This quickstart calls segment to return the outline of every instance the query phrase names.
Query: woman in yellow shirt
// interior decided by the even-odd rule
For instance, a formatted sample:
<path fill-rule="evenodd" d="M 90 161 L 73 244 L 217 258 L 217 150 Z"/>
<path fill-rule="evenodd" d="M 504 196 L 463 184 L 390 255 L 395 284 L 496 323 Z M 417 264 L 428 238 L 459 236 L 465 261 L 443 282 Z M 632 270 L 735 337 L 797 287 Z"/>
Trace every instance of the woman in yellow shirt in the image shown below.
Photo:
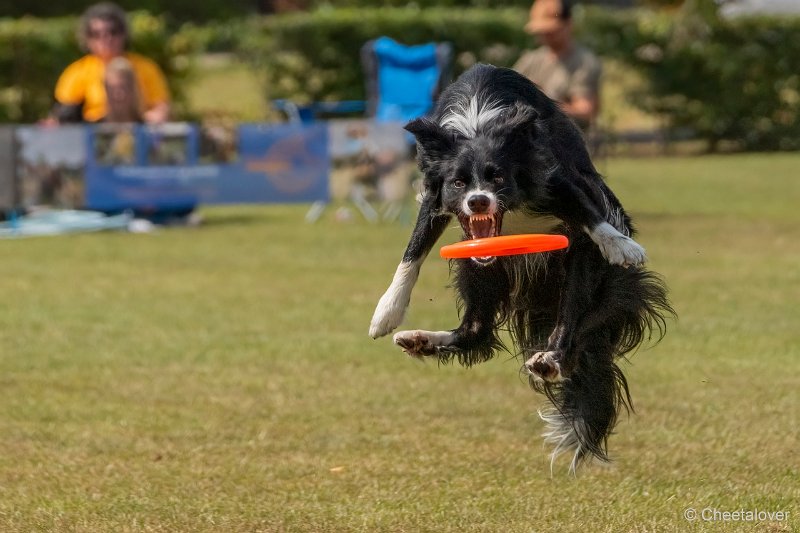
<path fill-rule="evenodd" d="M 148 123 L 162 123 L 169 119 L 170 97 L 164 74 L 155 62 L 141 55 L 127 51 L 129 35 L 125 12 L 115 4 L 104 2 L 89 7 L 82 16 L 78 33 L 81 46 L 90 53 L 66 67 L 55 87 L 56 105 L 52 117 L 58 122 L 72 122 L 79 121 L 94 122 L 113 119 L 109 115 L 108 95 L 106 88 L 106 67 L 113 59 L 124 58 L 130 65 L 136 77 L 136 91 L 129 91 L 140 100 L 134 104 L 139 107 L 141 120 Z"/>

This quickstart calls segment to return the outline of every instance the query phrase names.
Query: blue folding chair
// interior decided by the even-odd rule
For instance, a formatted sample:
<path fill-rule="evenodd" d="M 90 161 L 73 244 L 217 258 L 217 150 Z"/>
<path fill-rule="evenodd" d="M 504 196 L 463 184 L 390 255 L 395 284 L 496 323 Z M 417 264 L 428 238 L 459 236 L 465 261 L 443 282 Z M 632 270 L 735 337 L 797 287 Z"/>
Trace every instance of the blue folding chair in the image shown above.
<path fill-rule="evenodd" d="M 365 75 L 367 94 L 366 115 L 382 122 L 388 121 L 407 122 L 430 112 L 438 95 L 451 80 L 452 46 L 448 43 L 430 43 L 410 46 L 399 43 L 388 37 L 380 37 L 364 44 L 361 50 L 361 60 Z"/>
<path fill-rule="evenodd" d="M 417 45 L 404 45 L 384 36 L 367 42 L 361 48 L 361 59 L 366 85 L 366 115 L 379 123 L 392 123 L 401 125 L 431 112 L 438 96 L 451 80 L 452 46 L 448 43 L 429 43 Z M 394 220 L 401 216 L 406 205 L 405 198 L 397 195 L 397 191 L 411 188 L 411 184 L 407 182 L 405 187 L 397 187 L 399 175 L 393 170 L 386 172 L 379 171 L 378 179 L 384 191 L 390 189 L 387 184 L 394 182 L 395 195 L 384 197 L 380 216 L 385 220 Z M 415 146 L 414 136 L 403 131 L 401 137 L 410 149 Z M 358 205 L 365 203 L 364 192 L 357 189 L 351 194 Z"/>
<path fill-rule="evenodd" d="M 301 105 L 286 99 L 277 99 L 272 101 L 273 107 L 277 110 L 283 112 L 286 116 L 289 122 L 306 124 L 315 122 L 319 114 L 332 115 L 340 115 L 358 113 L 363 113 L 365 110 L 365 102 L 361 100 L 356 100 L 325 102 L 317 102 L 309 104 Z"/>
<path fill-rule="evenodd" d="M 451 43 L 430 43 L 410 46 L 399 43 L 388 37 L 381 37 L 369 41 L 361 47 L 361 62 L 365 77 L 367 98 L 366 102 L 357 100 L 330 102 L 318 102 L 302 105 L 283 99 L 272 101 L 273 106 L 286 115 L 290 122 L 309 123 L 316 121 L 318 114 L 332 115 L 365 112 L 366 116 L 381 122 L 407 122 L 430 112 L 436 99 L 443 88 L 451 82 L 452 74 L 451 66 L 453 53 Z"/>
<path fill-rule="evenodd" d="M 313 123 L 319 114 L 332 115 L 365 111 L 365 116 L 381 123 L 397 123 L 402 124 L 430 113 L 438 96 L 451 80 L 452 46 L 448 43 L 430 43 L 410 46 L 399 43 L 387 37 L 379 37 L 364 44 L 360 52 L 366 87 L 366 101 L 323 102 L 300 106 L 286 100 L 273 101 L 273 105 L 284 113 L 292 123 Z M 350 195 L 351 200 L 367 220 L 374 222 L 381 218 L 391 221 L 399 217 L 404 203 L 397 199 L 384 202 L 382 213 L 378 213 L 366 199 L 371 195 L 366 191 L 374 189 L 374 183 L 353 186 Z M 402 132 L 398 136 L 401 146 L 405 138 L 405 147 L 409 148 L 415 145 L 414 137 L 408 132 Z M 307 220 L 314 221 L 320 217 L 325 205 L 314 205 L 307 216 Z M 381 181 L 385 177 L 387 168 L 377 169 L 377 180 Z"/>

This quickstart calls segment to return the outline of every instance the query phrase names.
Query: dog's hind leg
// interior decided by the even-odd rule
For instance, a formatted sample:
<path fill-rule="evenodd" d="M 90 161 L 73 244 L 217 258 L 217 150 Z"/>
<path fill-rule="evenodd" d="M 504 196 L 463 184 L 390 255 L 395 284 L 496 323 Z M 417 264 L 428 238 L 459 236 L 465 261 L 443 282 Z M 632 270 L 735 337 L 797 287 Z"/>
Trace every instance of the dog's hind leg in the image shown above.
<path fill-rule="evenodd" d="M 584 318 L 593 308 L 596 290 L 602 280 L 605 270 L 612 268 L 599 255 L 597 249 L 584 234 L 572 235 L 570 249 L 565 260 L 561 294 L 559 300 L 556 324 L 548 339 L 546 349 L 536 352 L 525 362 L 525 368 L 535 380 L 553 383 L 561 381 L 569 377 L 577 363 L 574 347 L 574 336 Z"/>
<path fill-rule="evenodd" d="M 504 301 L 509 291 L 508 282 L 499 263 L 495 263 L 489 266 L 477 266 L 467 259 L 458 261 L 456 272 L 456 286 L 463 309 L 461 324 L 453 330 L 436 332 L 420 330 L 404 331 L 395 334 L 394 340 L 405 352 L 414 357 L 437 356 L 442 363 L 455 359 L 467 366 L 485 361 L 491 358 L 496 350 L 503 346 L 496 334 L 498 318 Z"/>
<path fill-rule="evenodd" d="M 373 314 L 368 334 L 373 338 L 384 336 L 394 330 L 402 321 L 409 303 L 412 290 L 417 280 L 423 261 L 435 243 L 445 230 L 450 220 L 450 216 L 441 214 L 436 211 L 430 200 L 422 203 L 416 224 L 405 252 L 389 287 L 380 299 Z"/>
<path fill-rule="evenodd" d="M 597 285 L 593 286 L 590 304 L 575 323 L 564 358 L 572 368 L 562 382 L 537 381 L 537 377 L 532 377 L 533 387 L 543 391 L 554 404 L 554 409 L 540 413 L 548 426 L 544 435 L 547 442 L 554 445 L 552 457 L 568 451 L 574 454 L 570 468 L 574 470 L 582 460 L 594 456 L 607 461 L 606 443 L 614 428 L 619 414 L 623 409 L 633 410 L 626 378 L 614 360 L 635 349 L 652 334 L 663 335 L 666 327 L 665 318 L 674 314 L 667 298 L 665 286 L 658 276 L 641 268 L 625 268 L 605 264 L 600 257 L 586 259 L 589 269 L 599 261 L 602 269 Z"/>
<path fill-rule="evenodd" d="M 553 445 L 551 468 L 556 457 L 565 452 L 573 454 L 570 469 L 573 473 L 579 463 L 591 455 L 606 460 L 606 440 L 614 426 L 619 408 L 627 396 L 624 377 L 613 361 L 613 344 L 610 340 L 611 332 L 604 328 L 589 330 L 586 324 L 603 315 L 616 293 L 605 294 L 604 283 L 613 269 L 627 271 L 621 267 L 608 264 L 590 238 L 582 232 L 573 231 L 570 236 L 571 246 L 565 260 L 556 324 L 544 350 L 533 354 L 525 363 L 532 387 L 546 395 L 554 405 L 553 409 L 539 411 L 547 426 L 544 435 L 546 442 Z"/>

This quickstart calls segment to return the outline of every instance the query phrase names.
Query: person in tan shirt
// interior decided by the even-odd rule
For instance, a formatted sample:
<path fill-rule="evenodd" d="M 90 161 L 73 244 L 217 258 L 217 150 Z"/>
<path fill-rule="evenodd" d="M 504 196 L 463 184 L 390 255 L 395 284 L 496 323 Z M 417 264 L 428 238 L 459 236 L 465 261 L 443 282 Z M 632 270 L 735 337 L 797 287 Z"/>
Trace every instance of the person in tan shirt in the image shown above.
<path fill-rule="evenodd" d="M 600 80 L 602 69 L 600 61 L 594 53 L 574 40 L 570 0 L 535 0 L 530 11 L 530 18 L 524 29 L 537 37 L 543 46 L 524 53 L 514 65 L 513 69 L 530 79 L 550 98 L 560 103 L 562 110 L 572 117 L 585 132 L 593 123 L 599 111 L 599 102 Z"/>

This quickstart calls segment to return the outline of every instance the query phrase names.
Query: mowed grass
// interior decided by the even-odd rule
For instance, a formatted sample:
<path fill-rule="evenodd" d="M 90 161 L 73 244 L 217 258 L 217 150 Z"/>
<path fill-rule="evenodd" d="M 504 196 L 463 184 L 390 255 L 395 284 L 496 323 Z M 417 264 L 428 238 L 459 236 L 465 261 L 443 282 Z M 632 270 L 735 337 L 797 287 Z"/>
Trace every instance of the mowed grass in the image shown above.
<path fill-rule="evenodd" d="M 187 105 L 190 111 L 211 120 L 229 120 L 235 122 L 265 122 L 272 111 L 256 71 L 226 55 L 208 55 L 202 57 L 196 66 L 192 80 L 187 85 Z"/>
<path fill-rule="evenodd" d="M 305 205 L 205 208 L 206 223 L 199 228 L 170 229 L 149 235 L 112 233 L 4 241 L 0 295 L 0 531 L 582 531 L 586 532 L 793 531 L 800 530 L 800 212 L 800 155 L 747 155 L 685 159 L 608 160 L 609 182 L 635 218 L 652 267 L 666 277 L 679 318 L 659 345 L 638 351 L 626 366 L 637 413 L 622 421 L 610 443 L 613 465 L 590 465 L 571 478 L 562 459 L 551 474 L 536 409 L 545 403 L 518 374 L 520 362 L 507 353 L 472 369 L 418 363 L 404 356 L 388 339 L 370 340 L 366 330 L 375 304 L 389 282 L 411 229 L 401 224 L 335 223 L 331 212 L 316 226 L 303 223 Z M 455 327 L 457 319 L 445 262 L 432 255 L 423 270 L 405 326 L 434 329 Z M 686 509 L 787 511 L 789 520 L 758 522 L 687 522 Z"/>

